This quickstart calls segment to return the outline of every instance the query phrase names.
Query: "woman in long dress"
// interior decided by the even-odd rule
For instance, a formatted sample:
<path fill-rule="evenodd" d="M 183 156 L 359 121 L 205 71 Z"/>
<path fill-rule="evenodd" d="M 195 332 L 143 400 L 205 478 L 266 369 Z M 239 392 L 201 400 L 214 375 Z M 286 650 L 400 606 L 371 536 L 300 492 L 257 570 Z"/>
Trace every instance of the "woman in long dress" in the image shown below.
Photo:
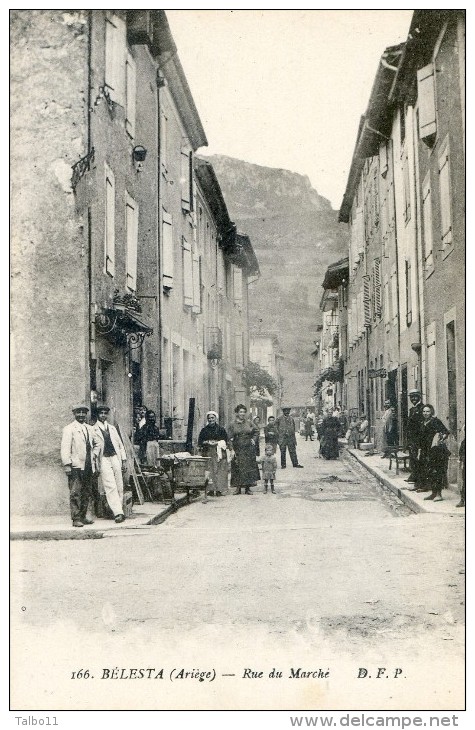
<path fill-rule="evenodd" d="M 206 416 L 207 420 L 207 425 L 201 429 L 198 439 L 198 446 L 201 452 L 202 456 L 210 458 L 210 473 L 211 489 L 207 494 L 214 494 L 217 496 L 223 496 L 228 490 L 228 470 L 226 448 L 228 437 L 226 430 L 218 424 L 218 414 L 213 411 L 209 411 Z"/>
<path fill-rule="evenodd" d="M 450 453 L 447 447 L 446 442 L 450 432 L 440 419 L 435 416 L 435 411 L 432 405 L 426 404 L 422 411 L 422 422 L 419 435 L 419 455 L 418 480 L 414 488 L 417 492 L 432 491 L 425 499 L 437 501 L 442 501 L 442 489 L 448 485 L 447 478 L 447 470 Z"/>
<path fill-rule="evenodd" d="M 339 458 L 339 450 L 338 439 L 340 428 L 340 423 L 338 418 L 329 413 L 323 420 L 320 453 L 325 459 L 335 459 Z"/>
<path fill-rule="evenodd" d="M 234 457 L 231 462 L 231 486 L 235 488 L 234 494 L 241 494 L 241 489 L 244 488 L 246 494 L 252 494 L 250 487 L 255 485 L 260 480 L 260 474 L 256 460 L 256 442 L 259 437 L 259 433 L 254 424 L 247 419 L 247 409 L 242 403 L 235 407 L 235 419 L 228 429 L 228 441 L 234 453 Z"/>

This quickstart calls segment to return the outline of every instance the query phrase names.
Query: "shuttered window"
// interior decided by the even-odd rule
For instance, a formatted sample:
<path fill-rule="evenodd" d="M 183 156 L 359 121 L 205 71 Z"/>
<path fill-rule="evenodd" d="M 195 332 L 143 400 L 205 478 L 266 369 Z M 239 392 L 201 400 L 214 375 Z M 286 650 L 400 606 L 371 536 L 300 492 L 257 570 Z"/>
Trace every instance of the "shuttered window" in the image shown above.
<path fill-rule="evenodd" d="M 188 212 L 192 210 L 193 193 L 192 188 L 192 151 L 187 145 L 181 149 L 181 187 L 182 209 L 183 210 Z"/>
<path fill-rule="evenodd" d="M 168 119 L 163 109 L 160 109 L 160 151 L 161 169 L 166 178 L 167 170 L 167 159 L 168 137 Z"/>
<path fill-rule="evenodd" d="M 183 262 L 183 286 L 184 306 L 193 306 L 193 273 L 192 252 L 191 245 L 184 236 L 182 238 Z"/>
<path fill-rule="evenodd" d="M 201 312 L 201 259 L 195 245 L 193 248 L 192 264 L 193 272 L 192 270 L 193 280 L 193 307 L 192 309 L 193 313 L 197 314 Z"/>
<path fill-rule="evenodd" d="M 244 363 L 243 352 L 243 333 L 235 333 L 235 363 L 236 367 L 243 367 Z"/>
<path fill-rule="evenodd" d="M 390 308 L 389 285 L 389 279 L 386 275 L 384 282 L 384 321 L 387 326 L 390 322 Z"/>
<path fill-rule="evenodd" d="M 440 209 L 441 213 L 441 240 L 444 246 L 452 245 L 452 226 L 451 203 L 450 165 L 450 153 L 448 141 L 443 146 L 443 151 L 438 160 L 439 176 Z"/>
<path fill-rule="evenodd" d="M 173 235 L 173 229 L 172 216 L 164 211 L 163 213 L 162 232 L 162 274 L 163 286 L 166 291 L 170 290 L 173 286 L 174 282 L 174 258 Z"/>
<path fill-rule="evenodd" d="M 240 268 L 233 266 L 233 294 L 234 302 L 241 307 L 243 294 L 242 289 L 242 272 Z"/>
<path fill-rule="evenodd" d="M 118 104 L 124 107 L 125 95 L 125 77 L 126 55 L 126 25 L 124 20 L 116 14 L 108 11 L 106 16 L 105 43 L 105 82 L 108 93 L 113 101 Z"/>
<path fill-rule="evenodd" d="M 436 131 L 436 115 L 435 92 L 435 73 L 434 64 L 432 63 L 417 71 L 418 99 L 419 115 L 419 137 L 427 144 L 432 144 Z"/>
<path fill-rule="evenodd" d="M 426 274 L 430 273 L 434 268 L 433 251 L 433 232 L 432 209 L 432 200 L 431 191 L 430 174 L 428 173 L 423 183 L 422 198 L 422 214 L 423 230 L 424 250 L 425 270 Z"/>
<path fill-rule="evenodd" d="M 410 185 L 409 164 L 408 155 L 407 151 L 404 151 L 403 156 L 402 166 L 403 180 L 403 192 L 404 200 L 403 198 L 404 212 L 404 219 L 407 224 L 411 218 L 411 206 Z"/>
<path fill-rule="evenodd" d="M 128 289 L 135 291 L 137 287 L 137 259 L 138 237 L 138 208 L 137 204 L 127 192 L 126 195 L 126 239 L 127 243 L 126 260 L 126 284 Z"/>
<path fill-rule="evenodd" d="M 392 309 L 392 318 L 393 320 L 397 317 L 398 313 L 398 283 L 397 272 L 395 268 L 391 275 L 391 287 Z"/>
<path fill-rule="evenodd" d="M 126 130 L 130 137 L 135 138 L 136 105 L 136 67 L 135 62 L 131 54 L 127 52 L 126 69 Z"/>
<path fill-rule="evenodd" d="M 375 320 L 381 318 L 382 308 L 381 281 L 381 263 L 379 258 L 374 260 L 373 269 L 373 304 L 374 318 Z"/>
<path fill-rule="evenodd" d="M 409 326 L 412 322 L 412 281 L 411 262 L 406 259 L 405 266 L 406 292 L 406 324 Z"/>
<path fill-rule="evenodd" d="M 109 167 L 105 164 L 105 239 L 104 248 L 105 270 L 109 275 L 114 276 L 115 272 L 115 179 L 113 174 Z"/>
<path fill-rule="evenodd" d="M 370 281 L 370 277 L 367 275 L 363 277 L 363 324 L 364 328 L 370 327 L 371 323 L 371 298 Z"/>

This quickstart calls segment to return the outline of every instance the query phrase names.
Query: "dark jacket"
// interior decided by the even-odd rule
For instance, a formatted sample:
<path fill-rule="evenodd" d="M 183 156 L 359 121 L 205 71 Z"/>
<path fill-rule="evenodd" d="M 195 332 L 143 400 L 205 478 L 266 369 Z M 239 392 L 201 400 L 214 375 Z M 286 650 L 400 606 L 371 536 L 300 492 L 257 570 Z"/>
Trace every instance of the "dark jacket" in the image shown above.
<path fill-rule="evenodd" d="M 419 442 L 420 430 L 423 419 L 422 414 L 423 406 L 424 408 L 422 401 L 416 405 L 410 408 L 407 420 L 406 437 L 407 445 L 417 447 L 419 446 Z"/>

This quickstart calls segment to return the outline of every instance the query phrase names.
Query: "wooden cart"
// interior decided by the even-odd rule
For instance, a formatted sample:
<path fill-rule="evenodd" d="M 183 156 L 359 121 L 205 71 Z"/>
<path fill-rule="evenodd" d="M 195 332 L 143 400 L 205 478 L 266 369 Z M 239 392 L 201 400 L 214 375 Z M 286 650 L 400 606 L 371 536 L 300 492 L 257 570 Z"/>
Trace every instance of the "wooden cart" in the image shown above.
<path fill-rule="evenodd" d="M 174 454 L 167 456 L 161 457 L 160 462 L 165 472 L 169 474 L 173 498 L 175 500 L 175 490 L 182 489 L 186 490 L 188 502 L 190 500 L 190 492 L 200 490 L 204 490 L 204 497 L 203 501 L 207 502 L 207 491 L 209 480 L 209 457 Z"/>

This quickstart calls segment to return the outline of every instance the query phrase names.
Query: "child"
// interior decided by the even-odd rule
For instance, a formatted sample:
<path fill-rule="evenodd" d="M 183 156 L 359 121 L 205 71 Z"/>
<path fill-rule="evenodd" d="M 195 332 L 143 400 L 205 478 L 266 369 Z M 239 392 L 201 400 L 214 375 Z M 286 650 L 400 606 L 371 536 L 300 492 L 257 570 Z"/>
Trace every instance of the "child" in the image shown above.
<path fill-rule="evenodd" d="M 351 419 L 347 435 L 348 442 L 347 447 L 353 449 L 357 449 L 359 442 L 359 429 L 360 423 L 357 417 L 354 414 Z"/>
<path fill-rule="evenodd" d="M 268 425 L 264 427 L 265 442 L 266 446 L 271 445 L 273 449 L 273 453 L 276 453 L 278 441 L 278 434 L 274 416 L 268 416 Z"/>
<path fill-rule="evenodd" d="M 268 483 L 270 480 L 271 492 L 275 495 L 274 482 L 277 466 L 277 462 L 272 444 L 266 444 L 264 456 L 260 457 L 259 461 L 262 466 L 262 478 L 264 482 L 264 493 L 268 493 Z"/>

